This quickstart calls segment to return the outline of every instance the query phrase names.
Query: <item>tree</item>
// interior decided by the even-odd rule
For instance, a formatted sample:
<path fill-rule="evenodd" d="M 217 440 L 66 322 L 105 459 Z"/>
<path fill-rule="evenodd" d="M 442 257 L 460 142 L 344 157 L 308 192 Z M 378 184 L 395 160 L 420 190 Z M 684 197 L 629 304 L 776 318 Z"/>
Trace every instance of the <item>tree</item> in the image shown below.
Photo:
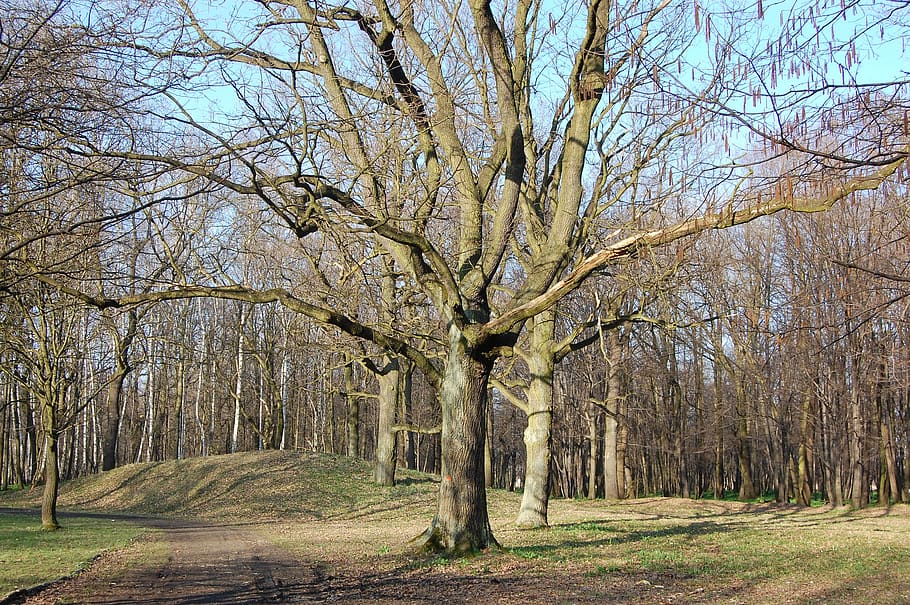
<path fill-rule="evenodd" d="M 371 306 L 352 308 L 343 300 L 312 298 L 304 285 L 256 287 L 228 276 L 211 276 L 139 296 L 98 295 L 72 284 L 69 291 L 102 308 L 193 296 L 216 296 L 258 303 L 276 302 L 411 361 L 437 389 L 442 415 L 442 472 L 437 511 L 423 538 L 427 548 L 461 551 L 482 549 L 496 543 L 486 513 L 484 450 L 490 377 L 497 359 L 509 353 L 526 327 L 542 345 L 551 340 L 546 314 L 558 301 L 616 263 L 704 231 L 735 226 L 780 211 L 819 212 L 860 190 L 875 188 L 897 171 L 905 159 L 904 137 L 891 132 L 872 153 L 865 137 L 856 147 L 807 145 L 788 121 L 804 107 L 796 100 L 782 108 L 760 90 L 766 78 L 736 13 L 710 15 L 698 5 L 672 6 L 668 0 L 643 5 L 594 0 L 562 14 L 549 13 L 544 2 L 517 0 L 496 8 L 487 0 L 471 0 L 465 4 L 371 2 L 359 7 L 276 1 L 256 5 L 238 4 L 232 23 L 178 0 L 141 20 L 147 29 L 123 34 L 122 44 L 139 52 L 134 78 L 153 87 L 145 91 L 173 107 L 157 116 L 182 144 L 163 149 L 93 150 L 85 155 L 140 163 L 156 174 L 173 169 L 173 184 L 193 176 L 260 206 L 298 238 L 307 258 L 330 261 L 320 250 L 369 258 L 387 253 L 408 288 L 421 292 L 432 308 L 436 342 L 388 330 Z M 712 140 L 735 146 L 735 122 L 770 142 L 768 154 L 794 153 L 803 159 L 796 183 L 761 163 L 744 166 L 714 159 Z M 767 69 L 801 53 L 816 33 L 804 28 Z M 221 109 L 207 115 L 189 95 L 200 89 L 218 96 Z M 590 237 L 608 215 L 616 228 L 602 243 Z M 750 101 L 763 103 L 759 113 L 730 109 Z M 716 49 L 708 60 L 696 59 L 706 47 Z M 155 192 L 163 198 L 171 193 L 163 182 Z M 787 119 L 783 133 L 767 128 Z M 869 104 L 850 112 L 869 114 Z M 695 20 L 694 30 L 677 26 Z"/>
<path fill-rule="evenodd" d="M 44 435 L 44 487 L 41 511 L 42 528 L 55 531 L 59 526 L 56 511 L 60 477 L 59 439 L 64 430 L 72 424 L 86 401 L 77 395 L 79 353 L 74 339 L 78 334 L 77 323 L 82 320 L 81 307 L 70 298 L 40 285 L 32 296 L 9 299 L 14 302 L 15 315 L 21 323 L 21 329 L 5 334 L 2 371 L 34 396 L 40 408 L 42 430 Z"/>

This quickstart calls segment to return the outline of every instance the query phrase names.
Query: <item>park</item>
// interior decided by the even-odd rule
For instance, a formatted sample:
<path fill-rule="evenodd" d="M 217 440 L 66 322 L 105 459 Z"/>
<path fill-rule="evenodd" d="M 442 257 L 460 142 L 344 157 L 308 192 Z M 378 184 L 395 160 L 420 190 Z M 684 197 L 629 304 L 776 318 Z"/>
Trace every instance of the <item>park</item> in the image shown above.
<path fill-rule="evenodd" d="M 690 602 L 701 600 L 786 601 L 906 600 L 900 542 L 910 495 L 910 213 L 908 194 L 910 126 L 906 1 L 590 0 L 256 0 L 0 0 L 0 499 L 15 550 L 3 556 L 42 573 L 10 583 L 11 591 L 67 577 L 26 598 L 131 603 L 152 585 L 192 602 L 279 600 L 437 600 Z M 73 563 L 54 548 L 82 546 Z M 41 567 L 22 553 L 58 562 Z"/>

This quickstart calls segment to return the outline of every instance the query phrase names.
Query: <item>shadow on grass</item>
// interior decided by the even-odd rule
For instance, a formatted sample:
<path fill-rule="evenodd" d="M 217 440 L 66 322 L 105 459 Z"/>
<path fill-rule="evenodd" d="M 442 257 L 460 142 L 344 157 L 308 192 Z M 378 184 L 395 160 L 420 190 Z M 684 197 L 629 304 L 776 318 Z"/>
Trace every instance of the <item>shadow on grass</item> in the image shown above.
<path fill-rule="evenodd" d="M 646 543 L 651 540 L 679 537 L 693 538 L 736 531 L 736 528 L 724 523 L 705 521 L 673 525 L 651 529 L 631 529 L 623 526 L 623 522 L 615 520 L 598 520 L 556 525 L 550 528 L 551 535 L 566 535 L 564 539 L 534 545 L 514 547 L 508 549 L 512 554 L 529 559 L 540 558 L 551 559 L 574 549 L 585 549 L 641 543 Z M 573 537 L 573 534 L 587 534 L 584 536 Z"/>

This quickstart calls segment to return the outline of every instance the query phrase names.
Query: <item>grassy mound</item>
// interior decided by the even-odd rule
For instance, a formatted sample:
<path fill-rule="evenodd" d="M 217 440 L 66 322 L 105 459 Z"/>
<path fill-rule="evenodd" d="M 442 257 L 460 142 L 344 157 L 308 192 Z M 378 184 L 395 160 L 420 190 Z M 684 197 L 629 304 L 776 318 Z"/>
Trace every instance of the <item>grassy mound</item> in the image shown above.
<path fill-rule="evenodd" d="M 289 451 L 267 451 L 235 454 L 166 462 L 131 464 L 104 473 L 66 482 L 61 486 L 59 502 L 61 509 L 100 510 L 112 513 L 219 520 L 242 519 L 265 521 L 291 517 L 299 519 L 329 519 L 379 507 L 390 501 L 403 505 L 419 505 L 432 501 L 436 484 L 431 476 L 405 471 L 399 472 L 399 484 L 389 489 L 372 484 L 369 463 L 345 457 Z M 31 491 L 0 494 L 0 506 L 40 506 L 39 488 Z"/>

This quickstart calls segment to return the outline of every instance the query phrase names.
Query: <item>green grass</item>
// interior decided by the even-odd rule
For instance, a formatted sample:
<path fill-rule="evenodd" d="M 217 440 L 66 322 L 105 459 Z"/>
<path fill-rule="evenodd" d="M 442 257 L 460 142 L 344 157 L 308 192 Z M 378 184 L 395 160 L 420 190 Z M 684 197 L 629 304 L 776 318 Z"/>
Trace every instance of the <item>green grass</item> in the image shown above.
<path fill-rule="evenodd" d="M 711 504 L 672 500 L 653 514 L 644 514 L 632 506 L 612 505 L 601 511 L 605 519 L 562 523 L 528 538 L 529 544 L 509 549 L 514 556 L 548 565 L 576 564 L 585 569 L 586 576 L 653 574 L 686 580 L 735 585 L 741 583 L 759 584 L 768 582 L 780 585 L 810 582 L 852 585 L 873 584 L 883 578 L 906 578 L 910 573 L 910 544 L 905 539 L 910 523 L 907 507 L 902 507 L 890 514 L 868 510 L 855 512 L 844 509 L 817 511 L 769 506 L 758 509 L 744 504 L 740 510 L 711 509 Z"/>
<path fill-rule="evenodd" d="M 12 514 L 0 514 L 0 597 L 14 590 L 25 588 L 75 573 L 84 568 L 101 552 L 123 547 L 142 532 L 142 528 L 131 523 L 106 519 L 68 516 L 61 518 L 62 528 L 53 532 L 42 530 L 37 514 L 16 513 Z"/>

